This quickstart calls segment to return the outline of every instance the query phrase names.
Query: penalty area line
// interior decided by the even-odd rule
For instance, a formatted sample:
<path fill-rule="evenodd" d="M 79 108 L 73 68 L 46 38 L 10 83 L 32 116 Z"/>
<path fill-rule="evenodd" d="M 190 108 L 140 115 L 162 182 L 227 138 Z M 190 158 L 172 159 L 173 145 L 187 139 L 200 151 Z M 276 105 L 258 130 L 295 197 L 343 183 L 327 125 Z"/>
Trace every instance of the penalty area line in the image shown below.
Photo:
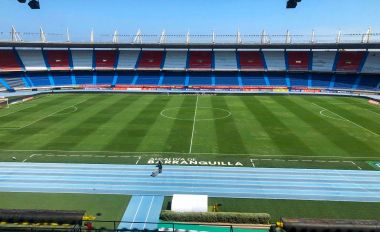
<path fill-rule="evenodd" d="M 315 103 L 311 103 L 314 105 L 320 108 L 330 112 L 337 116 L 343 120 L 351 123 L 354 125 L 367 131 L 374 135 L 379 136 L 380 136 L 380 135 L 370 130 L 369 129 L 362 126 L 342 116 L 330 110 L 326 109 L 326 108 L 319 105 Z"/>

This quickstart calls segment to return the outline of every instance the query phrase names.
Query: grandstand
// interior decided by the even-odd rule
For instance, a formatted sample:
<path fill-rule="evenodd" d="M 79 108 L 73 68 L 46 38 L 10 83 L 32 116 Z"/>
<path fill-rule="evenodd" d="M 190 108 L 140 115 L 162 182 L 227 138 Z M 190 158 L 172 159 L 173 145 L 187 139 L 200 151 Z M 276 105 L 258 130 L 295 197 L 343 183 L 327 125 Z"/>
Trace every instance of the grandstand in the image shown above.
<path fill-rule="evenodd" d="M 68 47 L 64 49 L 46 49 L 36 48 L 4 49 L 0 50 L 0 75 L 3 87 L 9 91 L 34 87 L 47 87 L 97 85 L 112 87 L 120 85 L 137 86 L 172 86 L 187 88 L 192 86 L 219 87 L 223 88 L 266 87 L 294 87 L 328 89 L 360 90 L 379 91 L 380 78 L 377 74 L 379 70 L 376 63 L 380 56 L 379 52 L 368 49 L 360 51 L 347 51 L 339 49 L 322 51 L 323 50 L 267 49 L 258 50 L 240 49 L 235 50 L 217 49 L 210 50 L 184 49 L 156 50 L 148 49 L 120 49 L 116 47 L 111 50 L 78 48 L 72 49 Z M 127 74 L 134 77 L 130 80 L 126 81 L 124 77 L 127 70 L 134 73 Z"/>

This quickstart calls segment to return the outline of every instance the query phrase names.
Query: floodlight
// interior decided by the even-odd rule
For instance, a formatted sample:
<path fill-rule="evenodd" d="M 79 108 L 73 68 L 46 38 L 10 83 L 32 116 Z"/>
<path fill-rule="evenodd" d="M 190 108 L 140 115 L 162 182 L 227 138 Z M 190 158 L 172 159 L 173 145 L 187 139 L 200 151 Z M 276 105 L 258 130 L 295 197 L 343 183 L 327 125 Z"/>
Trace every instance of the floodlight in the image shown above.
<path fill-rule="evenodd" d="M 302 1 L 300 0 L 288 0 L 287 3 L 286 8 L 296 8 L 297 4 L 298 3 Z"/>
<path fill-rule="evenodd" d="M 31 9 L 40 9 L 40 7 L 39 0 L 30 0 L 28 4 Z"/>

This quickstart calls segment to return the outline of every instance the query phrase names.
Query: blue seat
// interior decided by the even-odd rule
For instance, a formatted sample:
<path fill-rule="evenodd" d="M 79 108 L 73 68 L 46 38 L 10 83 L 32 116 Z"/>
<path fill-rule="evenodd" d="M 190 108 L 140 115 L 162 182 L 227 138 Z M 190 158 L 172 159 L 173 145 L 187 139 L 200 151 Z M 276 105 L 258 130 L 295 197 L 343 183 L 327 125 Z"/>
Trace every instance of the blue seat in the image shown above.
<path fill-rule="evenodd" d="M 308 83 L 309 75 L 307 74 L 290 74 L 288 75 L 290 82 L 291 86 L 297 86 L 308 87 Z"/>
<path fill-rule="evenodd" d="M 45 72 L 38 72 L 36 73 L 27 73 L 26 76 L 30 76 L 29 77 L 33 84 L 33 86 L 51 86 L 51 84 L 47 73 Z"/>
<path fill-rule="evenodd" d="M 332 77 L 332 75 L 330 74 L 313 74 L 312 77 L 312 87 L 328 88 L 330 84 Z"/>
<path fill-rule="evenodd" d="M 376 75 L 362 75 L 358 86 L 357 89 L 377 90 L 379 90 L 380 80 L 380 76 Z"/>
<path fill-rule="evenodd" d="M 211 73 L 209 72 L 193 72 L 189 74 L 189 84 L 190 86 L 195 85 L 212 85 L 211 77 Z"/>
<path fill-rule="evenodd" d="M 123 72 L 118 72 L 118 76 L 117 83 L 115 84 L 124 85 L 128 85 L 132 84 L 133 81 L 135 76 L 135 72 L 133 71 L 127 71 Z"/>
<path fill-rule="evenodd" d="M 92 85 L 93 83 L 93 72 L 76 72 L 75 74 L 76 84 L 79 85 Z"/>
<path fill-rule="evenodd" d="M 241 75 L 242 82 L 244 86 L 266 86 L 266 83 L 263 74 L 259 73 L 246 73 L 242 72 Z"/>
<path fill-rule="evenodd" d="M 100 85 L 111 85 L 113 82 L 114 76 L 114 72 L 97 72 L 97 84 Z"/>
<path fill-rule="evenodd" d="M 285 76 L 284 74 L 269 74 L 267 75 L 270 85 L 273 86 L 287 86 Z"/>
<path fill-rule="evenodd" d="M 181 86 L 185 85 L 186 75 L 186 73 L 182 72 L 165 72 L 163 80 L 162 85 L 177 85 Z"/>
<path fill-rule="evenodd" d="M 52 72 L 51 74 L 53 78 L 54 82 L 56 86 L 63 86 L 72 85 L 71 74 L 72 73 L 66 72 Z"/>
<path fill-rule="evenodd" d="M 158 84 L 160 77 L 160 73 L 158 72 L 141 72 L 140 74 L 139 72 L 138 78 L 135 84 L 138 85 L 158 85 Z"/>
<path fill-rule="evenodd" d="M 336 75 L 335 81 L 334 88 L 345 89 L 352 89 L 358 77 L 357 75 L 349 75 L 345 74 L 347 75 Z"/>
<path fill-rule="evenodd" d="M 238 79 L 237 77 L 237 73 L 235 72 L 224 72 L 222 73 L 216 73 L 215 76 L 215 85 L 220 86 L 226 86 L 239 85 Z"/>

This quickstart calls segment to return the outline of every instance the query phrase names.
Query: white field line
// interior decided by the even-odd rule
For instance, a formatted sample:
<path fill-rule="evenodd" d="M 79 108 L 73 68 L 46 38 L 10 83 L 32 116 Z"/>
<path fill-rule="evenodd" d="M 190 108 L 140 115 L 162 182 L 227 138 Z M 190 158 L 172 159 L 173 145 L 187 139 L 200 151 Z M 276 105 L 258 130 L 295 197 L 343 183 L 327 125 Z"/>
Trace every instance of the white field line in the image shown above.
<path fill-rule="evenodd" d="M 0 149 L 0 151 L 7 152 L 52 152 L 75 153 L 99 153 L 122 154 L 131 154 L 144 155 L 165 154 L 169 154 L 186 155 L 189 153 L 177 152 L 165 152 L 161 151 L 143 152 L 139 152 L 117 151 L 93 151 L 89 150 L 87 151 L 83 150 L 79 151 L 75 150 L 31 150 L 27 149 L 25 150 L 17 149 L 11 150 L 13 149 Z M 203 155 L 241 155 L 257 157 L 287 157 L 310 158 L 327 158 L 344 159 L 348 160 L 357 159 L 378 159 L 378 156 L 362 156 L 358 157 L 346 156 L 337 156 L 339 155 L 331 156 L 321 156 L 315 155 L 317 156 L 297 155 L 268 155 L 249 153 L 242 154 L 242 153 L 231 154 L 221 153 L 202 153 L 196 152 L 191 154 L 198 155 L 196 154 Z M 273 160 L 271 159 L 265 159 L 268 160 Z"/>
<path fill-rule="evenodd" d="M 46 118 L 53 116 L 53 115 L 58 113 L 64 110 L 72 107 L 76 107 L 76 105 L 80 104 L 88 100 L 89 99 L 84 99 L 84 100 L 78 103 L 76 103 L 72 105 L 56 111 L 44 117 L 38 119 L 24 126 L 19 128 L 20 129 L 22 129 L 30 126 Z"/>
<path fill-rule="evenodd" d="M 353 161 L 349 161 L 354 165 L 360 170 L 362 170 L 362 168 L 354 162 Z"/>
<path fill-rule="evenodd" d="M 196 103 L 194 115 L 193 122 L 192 132 L 190 144 L 189 153 L 190 154 L 192 153 L 192 149 L 194 134 L 195 129 L 196 117 L 198 105 L 198 100 L 199 98 L 197 94 Z"/>
<path fill-rule="evenodd" d="M 360 125 L 340 115 L 319 105 L 315 103 L 311 103 L 314 105 L 325 110 L 326 111 L 328 111 L 332 113 L 345 121 L 352 123 L 354 125 L 367 131 L 374 135 L 379 136 L 380 136 L 380 135 Z"/>

